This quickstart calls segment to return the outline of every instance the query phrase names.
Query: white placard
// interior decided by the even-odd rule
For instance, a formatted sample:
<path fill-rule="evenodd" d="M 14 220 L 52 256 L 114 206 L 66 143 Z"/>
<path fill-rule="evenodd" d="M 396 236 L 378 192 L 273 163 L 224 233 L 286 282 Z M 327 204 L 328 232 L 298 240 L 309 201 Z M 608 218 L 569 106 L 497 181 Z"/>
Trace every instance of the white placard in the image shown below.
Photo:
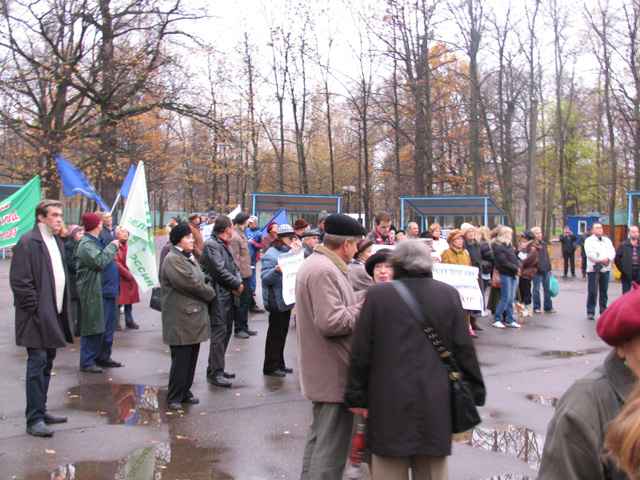
<path fill-rule="evenodd" d="M 433 278 L 456 288 L 461 298 L 462 306 L 465 310 L 483 311 L 484 307 L 484 298 L 478 283 L 478 277 L 479 269 L 476 267 L 439 263 L 433 265 L 432 272 Z"/>
<path fill-rule="evenodd" d="M 395 245 L 387 245 L 373 244 L 371 247 L 371 249 L 372 255 L 378 252 L 379 250 L 388 249 L 392 250 L 395 249 Z"/>
<path fill-rule="evenodd" d="M 280 265 L 282 272 L 282 294 L 284 302 L 287 306 L 295 303 L 295 289 L 297 273 L 304 259 L 304 249 L 295 252 L 282 254 L 278 258 L 278 264 Z"/>

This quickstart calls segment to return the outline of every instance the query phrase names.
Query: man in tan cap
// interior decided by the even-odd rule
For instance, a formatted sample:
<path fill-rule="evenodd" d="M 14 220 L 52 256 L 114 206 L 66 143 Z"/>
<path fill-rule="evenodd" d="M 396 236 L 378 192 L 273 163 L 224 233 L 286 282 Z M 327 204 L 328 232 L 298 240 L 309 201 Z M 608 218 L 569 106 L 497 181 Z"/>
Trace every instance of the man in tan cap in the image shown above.
<path fill-rule="evenodd" d="M 614 347 L 607 356 L 603 364 L 571 386 L 561 399 L 549 425 L 538 479 L 577 480 L 610 480 L 628 478 L 618 470 L 604 452 L 603 445 L 607 425 L 616 417 L 629 395 L 640 375 L 640 293 L 640 289 L 634 283 L 634 289 L 611 304 L 599 320 L 597 326 L 598 335 L 608 344 Z"/>

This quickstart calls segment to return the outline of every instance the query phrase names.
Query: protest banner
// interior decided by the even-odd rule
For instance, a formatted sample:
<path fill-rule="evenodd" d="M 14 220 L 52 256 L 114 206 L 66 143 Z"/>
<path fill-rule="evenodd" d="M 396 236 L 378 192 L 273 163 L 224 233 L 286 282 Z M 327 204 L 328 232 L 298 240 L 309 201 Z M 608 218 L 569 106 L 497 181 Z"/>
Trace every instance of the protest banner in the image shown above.
<path fill-rule="evenodd" d="M 0 202 L 0 248 L 10 247 L 16 244 L 21 236 L 28 231 L 34 228 L 36 222 L 35 209 L 37 205 L 41 200 L 41 194 L 40 177 L 36 176 L 25 185 L 13 194 L 4 200 Z"/>
<path fill-rule="evenodd" d="M 145 292 L 154 287 L 158 282 L 157 271 L 151 226 L 149 206 L 144 165 L 140 160 L 136 171 L 122 216 L 121 226 L 129 231 L 129 238 L 126 263 L 140 288 Z"/>
<path fill-rule="evenodd" d="M 376 253 L 381 250 L 387 249 L 391 250 L 395 249 L 395 245 L 387 245 L 373 244 L 371 247 L 371 253 L 372 255 Z"/>
<path fill-rule="evenodd" d="M 284 302 L 287 306 L 295 303 L 295 289 L 297 273 L 304 259 L 304 250 L 302 249 L 295 252 L 287 253 L 283 254 L 278 257 L 278 263 L 280 266 L 282 271 L 283 281 L 282 293 Z"/>
<path fill-rule="evenodd" d="M 478 278 L 479 268 L 459 265 L 436 263 L 432 269 L 433 278 L 443 282 L 456 288 L 461 298 L 462 306 L 465 310 L 471 310 L 480 311 L 484 310 L 484 297 L 478 283 Z"/>

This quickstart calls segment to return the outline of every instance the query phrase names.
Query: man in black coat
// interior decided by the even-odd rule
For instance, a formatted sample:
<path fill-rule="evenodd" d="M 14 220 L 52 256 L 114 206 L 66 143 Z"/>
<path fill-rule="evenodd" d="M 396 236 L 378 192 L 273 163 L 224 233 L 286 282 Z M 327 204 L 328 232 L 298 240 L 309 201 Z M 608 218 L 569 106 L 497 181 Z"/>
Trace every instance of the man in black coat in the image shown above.
<path fill-rule="evenodd" d="M 629 227 L 629 238 L 623 242 L 618 246 L 614 262 L 621 274 L 622 288 L 622 293 L 625 294 L 630 290 L 632 281 L 638 283 L 639 245 L 640 230 L 637 226 L 633 225 Z"/>
<path fill-rule="evenodd" d="M 565 225 L 563 230 L 563 234 L 560 235 L 559 240 L 561 244 L 561 249 L 564 261 L 564 269 L 563 278 L 567 278 L 569 262 L 570 264 L 572 277 L 576 277 L 575 270 L 575 255 L 577 236 L 570 230 L 569 226 Z"/>
<path fill-rule="evenodd" d="M 67 281 L 68 275 L 64 258 L 64 247 L 62 241 L 56 237 L 62 227 L 62 215 L 61 202 L 54 200 L 42 200 L 36 207 L 35 213 L 37 221 L 34 229 L 24 234 L 14 248 L 10 271 L 10 284 L 14 295 L 15 315 L 16 344 L 27 348 L 26 396 L 27 402 L 26 409 L 27 433 L 35 436 L 50 437 L 55 433 L 46 424 L 67 422 L 67 417 L 55 416 L 46 410 L 46 403 L 53 362 L 57 349 L 74 342 L 69 319 L 69 294 Z"/>
<path fill-rule="evenodd" d="M 240 295 L 244 287 L 241 275 L 232 249 L 228 243 L 233 234 L 232 221 L 226 216 L 221 216 L 216 219 L 211 237 L 205 243 L 201 258 L 201 264 L 206 276 L 211 279 L 216 295 L 213 301 L 209 303 L 209 311 L 211 326 L 211 332 L 210 349 L 207 376 L 208 381 L 214 385 L 225 387 L 231 387 L 231 382 L 227 379 L 234 378 L 235 374 L 224 372 L 225 362 L 225 354 L 232 331 L 232 325 L 235 318 Z"/>
<path fill-rule="evenodd" d="M 587 227 L 585 232 L 581 234 L 579 239 L 579 243 L 581 247 L 582 271 L 582 278 L 586 277 L 587 263 L 587 258 L 584 245 L 586 240 L 591 234 L 591 227 Z"/>

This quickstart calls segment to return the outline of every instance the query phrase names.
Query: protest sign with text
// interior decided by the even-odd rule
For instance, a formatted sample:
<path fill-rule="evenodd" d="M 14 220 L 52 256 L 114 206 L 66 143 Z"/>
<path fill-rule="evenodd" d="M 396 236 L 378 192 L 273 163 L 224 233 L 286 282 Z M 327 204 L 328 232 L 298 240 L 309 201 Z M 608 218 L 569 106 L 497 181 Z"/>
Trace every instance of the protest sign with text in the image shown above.
<path fill-rule="evenodd" d="M 301 249 L 295 252 L 287 253 L 283 254 L 278 257 L 278 263 L 281 267 L 283 279 L 282 292 L 284 302 L 287 306 L 295 303 L 295 289 L 297 273 L 304 259 L 304 250 Z"/>
<path fill-rule="evenodd" d="M 484 308 L 484 297 L 478 283 L 478 277 L 479 269 L 476 267 L 439 263 L 435 263 L 432 269 L 433 278 L 456 288 L 460 296 L 463 308 L 469 310 L 482 311 Z"/>

